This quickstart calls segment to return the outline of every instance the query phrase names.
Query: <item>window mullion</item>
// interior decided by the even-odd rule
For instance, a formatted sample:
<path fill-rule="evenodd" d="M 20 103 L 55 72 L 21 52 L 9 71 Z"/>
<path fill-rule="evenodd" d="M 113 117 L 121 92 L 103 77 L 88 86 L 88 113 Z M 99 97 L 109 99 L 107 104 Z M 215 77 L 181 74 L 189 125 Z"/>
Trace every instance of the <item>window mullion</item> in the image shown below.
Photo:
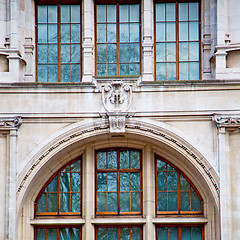
<path fill-rule="evenodd" d="M 179 80 L 179 4 L 177 0 L 176 5 L 176 80 Z"/>
<path fill-rule="evenodd" d="M 61 27 L 60 23 L 61 19 L 60 14 L 61 13 L 60 10 L 60 4 L 58 4 L 57 7 L 57 28 L 58 28 L 57 30 L 58 34 L 57 38 L 58 52 L 58 57 L 57 55 L 58 59 L 58 82 L 62 81 L 61 80 L 60 78 L 61 74 Z"/>
<path fill-rule="evenodd" d="M 60 186 L 60 174 L 62 173 L 58 173 L 57 176 L 57 210 L 59 215 L 60 211 L 60 198 L 61 194 L 60 189 L 61 191 Z"/>
<path fill-rule="evenodd" d="M 121 75 L 120 74 L 120 42 L 119 44 L 120 39 L 119 28 L 120 28 L 119 23 L 119 3 L 117 3 L 117 76 Z"/>
<path fill-rule="evenodd" d="M 180 196 L 181 197 L 180 193 L 181 195 L 180 190 L 180 175 L 178 170 L 177 172 L 177 194 L 178 198 L 177 196 L 178 200 L 177 198 L 178 204 L 178 212 L 180 215 L 181 206 Z"/>
<path fill-rule="evenodd" d="M 118 204 L 117 209 L 117 214 L 120 214 L 120 169 L 119 171 L 120 167 L 120 153 L 121 152 L 117 151 L 117 206 Z"/>

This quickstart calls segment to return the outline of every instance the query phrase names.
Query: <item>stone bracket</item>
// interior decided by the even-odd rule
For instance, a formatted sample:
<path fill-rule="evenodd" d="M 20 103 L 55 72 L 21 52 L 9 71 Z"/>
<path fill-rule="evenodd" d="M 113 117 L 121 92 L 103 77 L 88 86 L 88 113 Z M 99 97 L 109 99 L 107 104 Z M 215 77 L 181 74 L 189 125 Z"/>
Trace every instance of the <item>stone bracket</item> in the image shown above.
<path fill-rule="evenodd" d="M 22 123 L 22 118 L 19 116 L 10 118 L 4 117 L 0 118 L 0 130 L 8 130 L 19 128 Z"/>
<path fill-rule="evenodd" d="M 214 121 L 218 128 L 227 128 L 228 130 L 232 129 L 236 129 L 236 128 L 240 129 L 240 116 L 236 116 L 235 114 L 235 116 L 223 115 L 214 115 L 213 117 L 213 121 Z"/>

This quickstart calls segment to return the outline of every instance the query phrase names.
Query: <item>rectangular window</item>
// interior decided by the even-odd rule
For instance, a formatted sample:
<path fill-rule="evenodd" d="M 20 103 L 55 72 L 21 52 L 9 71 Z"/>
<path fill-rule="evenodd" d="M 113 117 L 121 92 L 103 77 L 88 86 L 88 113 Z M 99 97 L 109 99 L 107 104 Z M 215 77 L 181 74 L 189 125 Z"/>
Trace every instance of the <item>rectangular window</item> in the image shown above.
<path fill-rule="evenodd" d="M 36 38 L 36 57 L 37 61 L 36 72 L 38 82 L 80 82 L 81 76 L 81 8 L 80 4 L 71 5 L 71 1 L 69 1 L 69 5 L 59 4 L 37 4 L 36 25 L 37 25 Z"/>
<path fill-rule="evenodd" d="M 132 214 L 136 214 L 138 215 L 142 213 L 142 181 L 141 158 L 141 152 L 137 150 L 114 149 L 112 150 L 108 150 L 100 151 L 96 153 L 96 215 L 111 215 Z"/>
<path fill-rule="evenodd" d="M 109 76 L 132 75 L 139 75 L 141 71 L 140 68 L 140 38 L 140 4 L 116 4 L 110 4 L 106 5 L 98 4 L 96 6 L 96 13 L 95 19 L 96 23 L 95 27 L 96 37 L 96 75 L 101 76 Z"/>
<path fill-rule="evenodd" d="M 155 73 L 157 81 L 172 80 L 196 80 L 200 79 L 201 73 L 201 69 L 200 65 L 201 61 L 200 56 L 200 16 L 200 5 L 199 1 L 183 1 L 178 0 L 169 2 L 163 1 L 158 1 L 155 5 L 155 63 L 156 61 Z"/>

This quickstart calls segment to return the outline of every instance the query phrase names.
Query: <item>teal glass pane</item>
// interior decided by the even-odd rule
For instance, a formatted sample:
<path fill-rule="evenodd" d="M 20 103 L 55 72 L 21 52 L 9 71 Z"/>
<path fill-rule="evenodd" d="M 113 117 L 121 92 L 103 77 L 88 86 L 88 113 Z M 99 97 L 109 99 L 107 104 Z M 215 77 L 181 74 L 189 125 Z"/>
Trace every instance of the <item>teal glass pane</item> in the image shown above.
<path fill-rule="evenodd" d="M 70 228 L 70 232 L 71 240 L 79 240 L 80 238 L 80 229 L 78 228 Z"/>
<path fill-rule="evenodd" d="M 130 228 L 125 227 L 121 228 L 121 238 L 119 239 L 124 240 L 130 240 L 130 234 L 131 228 Z"/>
<path fill-rule="evenodd" d="M 47 5 L 38 5 L 38 23 L 47 23 Z"/>
<path fill-rule="evenodd" d="M 47 82 L 47 65 L 38 65 L 38 82 Z"/>
<path fill-rule="evenodd" d="M 61 23 L 70 23 L 70 6 L 68 5 L 61 5 Z"/>
<path fill-rule="evenodd" d="M 174 63 L 169 63 L 165 64 L 167 65 L 167 80 L 176 80 L 176 64 Z"/>
<path fill-rule="evenodd" d="M 108 44 L 107 47 L 108 57 L 107 62 L 110 63 L 116 63 L 117 61 L 117 51 L 116 49 L 117 45 L 115 44 Z"/>
<path fill-rule="evenodd" d="M 60 198 L 61 202 L 60 200 L 60 211 L 63 212 L 70 212 L 69 204 L 70 202 L 70 194 L 68 193 L 61 193 Z"/>
<path fill-rule="evenodd" d="M 106 191 L 107 186 L 106 177 L 106 173 L 97 173 L 97 191 Z"/>
<path fill-rule="evenodd" d="M 69 174 L 70 170 L 70 165 L 66 166 L 61 172 L 68 172 Z"/>
<path fill-rule="evenodd" d="M 188 3 L 179 3 L 179 21 L 188 21 Z"/>
<path fill-rule="evenodd" d="M 168 228 L 166 227 L 159 227 L 158 230 L 158 239 L 156 240 L 168 240 Z"/>
<path fill-rule="evenodd" d="M 80 192 L 80 185 L 81 187 L 80 182 L 80 173 L 72 173 L 71 176 L 71 191 L 74 192 Z"/>
<path fill-rule="evenodd" d="M 116 5 L 107 5 L 107 22 L 116 22 Z"/>
<path fill-rule="evenodd" d="M 131 240 L 140 240 L 141 238 L 141 228 L 139 227 L 131 227 Z"/>
<path fill-rule="evenodd" d="M 57 24 L 49 24 L 48 27 L 48 42 L 51 43 L 57 43 Z"/>
<path fill-rule="evenodd" d="M 57 52 L 57 44 L 50 44 L 52 45 L 48 45 L 48 62 L 51 63 L 56 63 L 58 62 L 57 55 L 58 55 Z M 45 59 L 47 55 L 46 53 L 45 57 Z"/>
<path fill-rule="evenodd" d="M 68 64 L 64 64 L 66 65 L 61 65 L 61 82 L 70 82 L 70 65 Z"/>
<path fill-rule="evenodd" d="M 43 192 L 40 197 L 37 203 L 37 212 L 46 212 L 46 208 L 47 204 L 46 199 L 46 193 Z"/>
<path fill-rule="evenodd" d="M 48 82 L 57 82 L 58 80 L 58 72 L 57 65 L 49 65 L 48 68 Z"/>
<path fill-rule="evenodd" d="M 166 37 L 166 34 L 165 23 L 161 23 L 163 22 L 160 23 L 156 23 L 156 40 L 157 42 L 164 41 L 165 41 Z"/>
<path fill-rule="evenodd" d="M 67 228 L 61 228 L 60 231 L 60 240 L 69 240 L 69 229 Z"/>
<path fill-rule="evenodd" d="M 188 42 L 179 42 L 179 61 L 188 61 Z M 179 69 L 181 69 L 180 67 Z"/>
<path fill-rule="evenodd" d="M 130 7 L 130 22 L 139 22 L 139 5 L 137 4 L 131 4 Z"/>
<path fill-rule="evenodd" d="M 120 211 L 123 212 L 129 212 L 130 210 L 130 193 L 126 192 L 122 193 L 120 193 Z"/>
<path fill-rule="evenodd" d="M 169 62 L 172 62 L 170 61 L 175 62 L 176 60 L 176 43 L 168 43 L 166 44 L 167 56 L 166 55 L 167 59 L 165 59 Z"/>
<path fill-rule="evenodd" d="M 97 44 L 97 62 L 100 63 L 106 63 L 106 46 L 108 45 L 104 44 Z"/>
<path fill-rule="evenodd" d="M 120 34 L 119 32 L 120 36 L 120 42 L 129 42 L 130 38 L 129 40 L 129 24 L 127 23 L 121 23 L 119 27 L 120 29 Z"/>
<path fill-rule="evenodd" d="M 55 5 L 48 5 L 48 23 L 57 23 L 57 6 Z"/>
<path fill-rule="evenodd" d="M 127 191 L 131 190 L 129 188 L 129 173 L 120 172 L 120 191 Z"/>
<path fill-rule="evenodd" d="M 61 43 L 70 43 L 70 35 L 71 37 L 70 32 L 70 24 L 61 24 Z"/>
<path fill-rule="evenodd" d="M 108 228 L 108 240 L 116 240 L 117 238 L 117 228 Z"/>
<path fill-rule="evenodd" d="M 180 176 L 180 190 L 190 191 L 190 185 L 186 179 L 181 175 Z"/>
<path fill-rule="evenodd" d="M 188 62 L 180 62 L 179 65 L 179 80 L 189 80 L 189 73 L 188 64 L 189 66 Z"/>
<path fill-rule="evenodd" d="M 106 5 L 97 5 L 97 22 L 106 22 Z"/>
<path fill-rule="evenodd" d="M 131 191 L 140 191 L 140 173 L 131 173 L 130 178 L 131 176 Z"/>
<path fill-rule="evenodd" d="M 48 228 L 50 229 L 47 229 L 47 240 L 57 240 L 57 229 L 52 228 Z"/>
<path fill-rule="evenodd" d="M 180 22 L 179 25 L 179 41 L 188 41 L 188 22 Z"/>
<path fill-rule="evenodd" d="M 157 175 L 157 191 L 166 191 L 167 189 L 167 180 L 166 182 L 167 177 L 166 172 L 158 172 Z"/>
<path fill-rule="evenodd" d="M 57 212 L 57 193 L 48 193 L 48 212 Z"/>
<path fill-rule="evenodd" d="M 80 212 L 80 200 L 81 202 L 80 197 L 80 193 L 72 193 L 71 196 L 71 212 Z"/>
<path fill-rule="evenodd" d="M 139 42 L 139 24 L 137 23 L 131 23 L 130 26 L 130 42 Z"/>
<path fill-rule="evenodd" d="M 105 43 L 106 41 L 106 24 L 97 24 L 97 41 L 98 43 L 102 42 L 100 43 Z"/>
<path fill-rule="evenodd" d="M 156 66 L 156 75 L 157 81 L 161 81 L 164 80 L 162 81 L 166 80 L 166 64 L 164 63 L 157 63 Z"/>
<path fill-rule="evenodd" d="M 106 212 L 106 201 L 107 203 L 106 199 L 107 201 L 106 197 L 106 193 L 97 193 L 97 211 L 100 212 Z"/>
<path fill-rule="evenodd" d="M 141 199 L 140 192 L 132 192 L 131 195 L 131 211 L 139 211 L 141 210 L 141 206 L 140 205 L 141 201 L 140 201 Z"/>
<path fill-rule="evenodd" d="M 191 237 L 191 227 L 183 227 L 181 228 L 182 240 L 192 240 Z"/>
<path fill-rule="evenodd" d="M 129 75 L 129 64 L 120 64 L 120 75 Z"/>
<path fill-rule="evenodd" d="M 112 43 L 116 42 L 116 34 L 117 36 L 116 31 L 116 24 L 107 24 L 107 42 Z"/>
<path fill-rule="evenodd" d="M 117 193 L 111 193 L 113 192 L 109 193 L 108 194 L 108 212 L 117 212 L 117 205 L 118 207 L 117 202 Z"/>
<path fill-rule="evenodd" d="M 107 238 L 107 228 L 97 228 L 97 239 L 100 240 L 106 240 Z"/>
<path fill-rule="evenodd" d="M 117 167 L 117 151 L 109 151 L 108 154 L 108 169 L 116 169 Z"/>
<path fill-rule="evenodd" d="M 80 24 L 71 24 L 71 42 L 74 43 L 80 43 Z"/>
<path fill-rule="evenodd" d="M 117 191 L 117 173 L 115 172 L 113 173 L 108 173 L 108 191 Z"/>
<path fill-rule="evenodd" d="M 129 44 L 120 44 L 120 63 L 124 63 L 129 62 Z"/>
<path fill-rule="evenodd" d="M 176 21 L 176 7 L 175 3 L 166 3 L 166 21 Z"/>
<path fill-rule="evenodd" d="M 47 24 L 39 24 L 38 27 L 38 43 L 47 43 Z"/>
<path fill-rule="evenodd" d="M 189 22 L 189 40 L 192 41 L 198 41 L 199 39 L 199 23 L 197 22 Z"/>
<path fill-rule="evenodd" d="M 168 211 L 178 211 L 178 205 L 177 192 L 168 192 Z"/>
<path fill-rule="evenodd" d="M 190 192 L 181 192 L 180 196 L 181 198 L 180 197 L 181 205 L 181 211 L 190 211 Z"/>
<path fill-rule="evenodd" d="M 71 5 L 71 22 L 74 23 L 80 23 L 80 5 Z"/>
<path fill-rule="evenodd" d="M 139 64 L 137 63 L 134 63 L 130 64 L 130 75 L 139 75 L 140 74 L 139 71 Z"/>
<path fill-rule="evenodd" d="M 64 173 L 62 172 L 60 176 L 60 188 L 61 192 L 69 192 L 70 190 L 70 173 Z"/>
<path fill-rule="evenodd" d="M 202 240 L 202 227 L 192 227 L 192 240 Z"/>
<path fill-rule="evenodd" d="M 120 151 L 120 168 L 123 169 L 128 169 L 130 167 L 129 156 L 129 151 Z"/>
<path fill-rule="evenodd" d="M 108 76 L 113 76 L 117 75 L 117 65 L 115 64 L 108 64 L 107 67 Z"/>
<path fill-rule="evenodd" d="M 80 45 L 78 44 L 72 44 L 71 47 L 71 62 L 74 63 L 80 63 Z"/>
<path fill-rule="evenodd" d="M 199 61 L 199 43 L 197 42 L 190 42 L 189 45 L 189 60 L 192 61 Z"/>
<path fill-rule="evenodd" d="M 191 207 L 192 209 L 190 210 L 195 211 L 201 211 L 201 202 L 196 192 L 191 192 Z"/>
<path fill-rule="evenodd" d="M 47 63 L 47 45 L 38 45 L 38 63 Z M 56 56 L 56 51 L 55 54 Z"/>
<path fill-rule="evenodd" d="M 167 170 L 166 167 L 166 162 L 163 161 L 159 159 L 157 161 L 157 171 L 166 171 Z"/>
<path fill-rule="evenodd" d="M 198 2 L 190 2 L 189 5 L 189 19 L 190 21 L 195 20 L 199 20 L 199 13 L 198 4 L 199 6 Z"/>
<path fill-rule="evenodd" d="M 158 192 L 157 195 L 157 207 L 158 211 L 167 211 L 167 193 L 165 192 Z"/>
<path fill-rule="evenodd" d="M 130 151 L 130 166 L 131 164 L 130 168 L 135 169 L 135 168 L 139 169 L 140 167 L 140 153 L 137 151 Z"/>
<path fill-rule="evenodd" d="M 156 3 L 156 21 L 165 21 L 165 3 Z"/>
<path fill-rule="evenodd" d="M 199 80 L 199 62 L 191 62 L 190 65 L 190 80 Z"/>
<path fill-rule="evenodd" d="M 168 190 L 172 191 L 177 190 L 177 173 L 176 171 L 174 172 L 168 172 Z"/>
<path fill-rule="evenodd" d="M 130 43 L 130 62 L 139 62 L 139 44 L 137 43 Z"/>
<path fill-rule="evenodd" d="M 61 63 L 70 63 L 70 44 L 62 44 L 61 47 Z"/>
<path fill-rule="evenodd" d="M 159 62 L 165 62 L 166 60 L 166 48 L 165 43 L 156 43 L 156 61 Z"/>
<path fill-rule="evenodd" d="M 106 64 L 97 64 L 97 75 L 100 76 L 106 76 Z"/>
<path fill-rule="evenodd" d="M 169 240 L 178 240 L 178 228 L 176 227 L 170 227 L 168 228 L 169 234 Z"/>
<path fill-rule="evenodd" d="M 119 5 L 119 13 L 120 17 L 119 21 L 122 22 L 128 22 L 129 20 L 129 5 Z"/>
<path fill-rule="evenodd" d="M 79 160 L 76 161 L 71 164 L 71 171 L 74 172 L 80 172 L 81 170 L 80 163 L 82 162 Z"/>
<path fill-rule="evenodd" d="M 176 23 L 175 23 L 170 22 L 166 24 L 166 34 L 167 32 L 166 37 L 166 41 L 175 41 L 176 39 Z"/>
<path fill-rule="evenodd" d="M 167 166 L 168 171 L 176 171 L 176 169 L 170 165 L 168 163 Z"/>
<path fill-rule="evenodd" d="M 37 240 L 46 240 L 46 229 L 38 228 L 40 229 L 37 229 L 36 233 L 37 231 Z"/>

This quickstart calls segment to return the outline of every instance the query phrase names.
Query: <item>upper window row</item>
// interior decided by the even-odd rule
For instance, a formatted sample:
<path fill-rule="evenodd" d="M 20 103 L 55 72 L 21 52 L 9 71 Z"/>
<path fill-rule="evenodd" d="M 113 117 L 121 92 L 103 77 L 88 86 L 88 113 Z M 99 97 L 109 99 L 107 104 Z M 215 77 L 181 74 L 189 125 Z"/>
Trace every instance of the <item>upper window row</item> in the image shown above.
<path fill-rule="evenodd" d="M 174 1 L 159 1 L 155 2 L 154 25 L 154 72 L 156 81 L 169 80 L 196 80 L 201 78 L 201 68 L 200 25 L 200 0 L 176 0 Z M 71 5 L 61 4 L 46 4 L 46 1 L 41 0 L 37 5 L 36 18 L 36 27 L 37 25 L 36 38 L 37 57 L 36 68 L 37 78 L 39 82 L 80 82 L 82 75 L 82 16 L 81 5 L 75 3 Z M 111 4 L 95 4 L 95 76 L 136 76 L 141 75 L 142 55 L 141 42 L 142 20 L 140 3 L 126 4 L 119 3 Z"/>

